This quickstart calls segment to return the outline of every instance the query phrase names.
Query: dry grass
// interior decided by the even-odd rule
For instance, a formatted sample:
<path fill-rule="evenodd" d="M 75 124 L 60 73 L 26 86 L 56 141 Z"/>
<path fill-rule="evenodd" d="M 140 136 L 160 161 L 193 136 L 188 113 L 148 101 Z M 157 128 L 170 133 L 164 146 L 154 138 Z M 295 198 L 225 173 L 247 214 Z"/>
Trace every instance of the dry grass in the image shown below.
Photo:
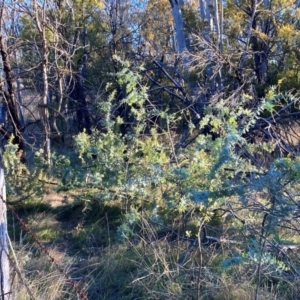
<path fill-rule="evenodd" d="M 61 267 L 73 278 L 82 282 L 81 286 L 87 288 L 89 300 L 120 299 L 126 300 L 139 299 L 178 300 L 182 299 L 223 300 L 250 300 L 255 299 L 256 289 L 256 264 L 239 264 L 227 269 L 221 266 L 224 259 L 234 254 L 236 250 L 228 246 L 217 249 L 210 247 L 194 247 L 188 254 L 184 264 L 179 264 L 187 250 L 188 242 L 175 240 L 169 241 L 168 237 L 158 238 L 156 227 L 144 220 L 139 236 L 133 240 L 102 247 L 97 245 L 98 251 L 95 251 L 93 243 L 87 243 L 88 233 L 87 227 L 82 228 L 82 232 L 87 238 L 81 242 L 81 246 L 85 251 L 85 256 L 80 252 L 75 253 L 69 251 L 68 246 L 59 241 L 59 237 L 66 233 L 59 229 L 67 224 L 58 222 L 53 213 L 35 213 L 35 217 L 30 220 L 30 226 L 38 234 L 46 227 L 59 232 L 53 243 L 49 244 L 49 239 L 42 240 L 50 250 L 50 254 Z M 51 300 L 66 299 L 76 299 L 76 293 L 66 279 L 44 253 L 39 248 L 32 244 L 17 248 L 17 256 L 22 275 L 29 288 L 36 299 L 47 299 Z M 263 281 L 257 292 L 257 300 L 282 299 L 297 300 L 296 288 L 288 285 L 271 287 Z M 13 293 L 14 299 L 26 300 L 30 298 L 24 284 L 13 270 Z"/>
<path fill-rule="evenodd" d="M 49 191 L 49 192 L 44 194 L 43 197 L 43 202 L 47 203 L 48 204 L 53 208 L 58 207 L 65 204 L 72 203 L 74 199 L 74 196 L 68 192 L 62 192 L 58 193 L 54 191 Z"/>
<path fill-rule="evenodd" d="M 66 299 L 76 299 L 76 296 L 67 280 L 50 260 L 49 256 L 41 252 L 37 251 L 37 249 L 31 246 L 26 245 L 23 248 L 16 251 L 17 255 L 18 264 L 20 268 L 22 279 L 15 270 L 12 270 L 12 276 L 13 280 L 12 285 L 12 299 L 25 300 L 32 300 L 30 294 L 34 296 L 35 299 L 47 299 L 51 300 Z M 74 261 L 64 253 L 55 248 L 50 249 L 50 254 L 55 260 L 67 273 L 70 271 Z"/>
<path fill-rule="evenodd" d="M 230 237 L 240 241 L 245 241 L 245 245 L 225 246 L 219 249 L 195 246 L 187 255 L 184 264 L 179 264 L 186 253 L 188 242 L 177 240 L 169 240 L 167 236 L 159 238 L 157 226 L 145 220 L 141 220 L 140 228 L 135 228 L 138 234 L 135 239 L 129 240 L 124 243 L 111 239 L 116 233 L 112 228 L 113 217 L 99 219 L 92 225 L 76 214 L 74 218 L 58 219 L 54 212 L 60 208 L 64 209 L 69 206 L 65 204 L 66 200 L 72 201 L 74 194 L 50 192 L 44 198 L 45 203 L 50 204 L 49 211 L 31 213 L 27 220 L 29 225 L 39 238 L 50 250 L 51 254 L 59 264 L 74 278 L 82 280 L 82 284 L 88 291 L 90 300 L 137 299 L 150 299 L 175 300 L 185 299 L 222 300 L 253 300 L 257 291 L 257 299 L 278 299 L 297 300 L 297 288 L 292 286 L 293 282 L 287 283 L 282 280 L 270 287 L 264 281 L 256 292 L 256 274 L 257 264 L 247 262 L 226 269 L 222 264 L 224 260 L 247 248 L 247 237 L 243 237 L 246 231 L 236 219 L 224 216 L 220 221 L 222 226 L 218 222 L 210 224 L 211 228 L 210 235 L 216 236 L 215 228 L 223 231 L 217 235 L 223 238 Z M 76 294 L 66 279 L 31 240 L 31 246 L 23 246 L 15 240 L 17 247 L 17 255 L 23 276 L 30 289 L 37 299 L 76 299 Z M 30 299 L 26 287 L 16 275 L 13 284 L 14 299 Z M 246 220 L 249 227 L 261 226 L 258 217 L 263 217 L 248 210 L 237 210 L 240 217 Z M 261 205 L 267 204 L 259 193 L 254 200 Z M 237 199 L 232 199 L 233 208 L 239 203 Z M 109 244 L 106 231 L 110 229 Z M 27 241 L 28 235 L 24 235 L 23 240 Z M 105 205 L 103 215 L 109 207 Z M 74 247 L 75 242 L 77 248 L 75 253 Z"/>

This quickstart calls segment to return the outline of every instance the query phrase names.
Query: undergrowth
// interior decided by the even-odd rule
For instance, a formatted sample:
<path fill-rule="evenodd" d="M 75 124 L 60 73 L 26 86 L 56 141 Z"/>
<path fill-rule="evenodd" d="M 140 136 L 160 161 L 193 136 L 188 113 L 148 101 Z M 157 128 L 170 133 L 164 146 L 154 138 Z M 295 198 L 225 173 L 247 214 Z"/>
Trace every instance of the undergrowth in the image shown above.
<path fill-rule="evenodd" d="M 122 117 L 112 118 L 115 91 L 111 93 L 106 102 L 99 106 L 99 113 L 102 117 L 101 130 L 95 128 L 90 135 L 84 131 L 74 138 L 75 150 L 71 155 L 53 153 L 51 166 L 46 165 L 41 151 L 37 151 L 29 169 L 21 165 L 15 157 L 16 147 L 11 143 L 7 145 L 4 156 L 7 175 L 8 200 L 16 215 L 9 215 L 9 231 L 20 269 L 12 267 L 14 299 L 30 299 L 28 289 L 36 299 L 77 299 L 78 290 L 74 289 L 74 284 L 87 295 L 88 299 L 200 299 L 298 299 L 300 278 L 299 243 L 299 197 L 300 161 L 298 157 L 275 157 L 263 165 L 259 163 L 263 156 L 270 155 L 275 147 L 268 140 L 258 148 L 244 138 L 245 133 L 258 122 L 261 113 L 269 113 L 274 101 L 272 94 L 251 111 L 245 104 L 250 95 L 240 95 L 235 107 L 230 107 L 221 99 L 218 104 L 206 107 L 205 114 L 196 127 L 192 122 L 188 128 L 193 138 L 187 147 L 183 147 L 176 129 L 182 121 L 178 114 L 149 108 L 146 88 L 139 84 L 141 68 L 134 68 L 127 62 L 120 62 L 125 68 L 115 76 L 119 83 L 126 86 L 127 95 L 123 100 L 134 123 L 125 135 L 120 133 Z M 54 195 L 64 194 L 64 200 L 54 207 L 42 200 L 46 193 Z M 153 122 L 149 127 L 149 119 L 159 118 L 164 128 Z M 23 219 L 21 224 L 16 216 Z"/>

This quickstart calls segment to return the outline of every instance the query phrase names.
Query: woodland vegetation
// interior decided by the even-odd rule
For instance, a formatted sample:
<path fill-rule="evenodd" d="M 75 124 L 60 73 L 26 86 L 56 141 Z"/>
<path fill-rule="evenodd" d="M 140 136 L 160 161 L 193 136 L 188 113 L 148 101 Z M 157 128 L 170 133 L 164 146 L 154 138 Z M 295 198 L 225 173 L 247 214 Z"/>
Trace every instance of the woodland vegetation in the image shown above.
<path fill-rule="evenodd" d="M 299 299 L 300 289 L 300 95 L 300 0 L 295 0 L 143 0 L 139 1 L 121 0 L 2 0 L 0 4 L 0 128 L 7 194 L 11 292 L 2 299 L 212 299 Z"/>

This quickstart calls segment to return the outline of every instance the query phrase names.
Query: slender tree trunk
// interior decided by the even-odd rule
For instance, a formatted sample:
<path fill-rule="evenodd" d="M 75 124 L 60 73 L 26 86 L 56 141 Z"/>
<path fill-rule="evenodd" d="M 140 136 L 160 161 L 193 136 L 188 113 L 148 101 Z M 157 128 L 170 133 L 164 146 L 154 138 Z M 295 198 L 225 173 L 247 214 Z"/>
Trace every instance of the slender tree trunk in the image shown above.
<path fill-rule="evenodd" d="M 40 102 L 39 103 L 39 110 L 41 121 L 43 133 L 43 141 L 44 157 L 46 161 L 50 164 L 51 153 L 50 134 L 49 114 L 48 109 L 48 95 L 49 91 L 48 76 L 48 62 L 49 52 L 46 34 L 46 29 L 45 25 L 47 24 L 46 11 L 46 1 L 44 1 L 44 6 L 41 8 L 38 7 L 36 0 L 34 2 L 35 18 L 40 37 L 42 41 L 41 51 L 42 63 L 41 61 L 42 73 L 43 89 Z M 41 11 L 41 19 L 40 16 L 40 9 Z"/>
<path fill-rule="evenodd" d="M 57 70 L 58 76 L 58 90 L 55 97 L 56 99 L 57 104 L 57 108 L 53 111 L 51 122 L 52 133 L 54 133 L 59 139 L 60 137 L 62 141 L 64 141 L 64 137 L 62 132 L 61 131 L 58 127 L 58 116 L 63 114 L 62 113 L 63 95 L 63 79 L 62 75 L 59 70 Z"/>
<path fill-rule="evenodd" d="M 265 83 L 267 73 L 268 65 L 268 56 L 269 48 L 268 43 L 260 39 L 259 40 L 256 35 L 251 37 L 250 43 L 252 46 L 254 57 L 255 71 L 258 84 Z M 266 16 L 266 19 L 262 20 L 262 31 L 267 35 L 269 31 L 269 27 L 271 23 L 271 18 Z M 269 10 L 270 10 L 270 0 L 265 0 L 263 1 L 264 7 L 264 9 Z M 252 24 L 252 29 L 256 30 L 257 28 L 256 20 L 255 18 Z"/>
<path fill-rule="evenodd" d="M 177 49 L 177 54 L 182 54 L 182 53 L 186 48 L 186 43 L 184 31 L 183 18 L 181 10 L 182 2 L 182 0 L 169 0 L 171 5 L 172 12 L 174 23 L 176 35 L 176 40 L 177 44 L 176 51 Z"/>
<path fill-rule="evenodd" d="M 252 13 L 251 18 L 248 29 L 246 40 L 243 53 L 241 59 L 239 68 L 241 73 L 244 67 L 244 63 L 245 64 L 249 46 L 252 34 L 252 29 L 256 27 L 255 24 L 254 26 L 255 21 L 257 6 L 257 0 L 254 0 L 253 2 L 252 9 Z"/>
<path fill-rule="evenodd" d="M 64 64 L 63 68 L 67 69 L 67 64 L 65 60 L 65 57 L 59 47 L 60 37 L 63 36 L 63 33 L 59 26 L 59 24 L 56 19 L 55 26 L 56 29 L 58 34 L 54 34 L 55 44 L 54 54 L 56 56 L 54 57 L 55 61 L 54 60 L 56 71 L 58 89 L 56 93 L 56 97 L 57 106 L 56 111 L 53 111 L 52 126 L 52 131 L 59 137 L 61 136 L 63 141 L 63 134 L 58 128 L 57 122 L 58 122 L 57 118 L 59 114 L 61 114 L 63 102 L 64 94 L 64 87 L 63 80 L 64 76 L 63 71 L 59 63 L 59 58 L 63 57 Z M 58 8 L 60 9 L 61 2 L 58 3 Z"/>
<path fill-rule="evenodd" d="M 211 0 L 199 0 L 200 14 L 202 20 L 207 22 L 207 27 L 209 27 L 209 31 L 211 32 L 213 28 L 213 22 L 211 16 L 210 9 L 210 5 L 214 5 L 209 1 Z"/>
<path fill-rule="evenodd" d="M 215 15 L 214 20 L 216 31 L 217 37 L 216 44 L 216 48 L 218 51 L 222 51 L 222 30 L 221 28 L 222 24 L 221 19 L 222 21 L 222 3 L 221 6 L 221 17 L 220 17 L 218 0 L 214 0 L 214 9 Z M 222 78 L 222 73 L 220 68 L 216 76 L 216 88 L 219 92 L 223 87 Z"/>
<path fill-rule="evenodd" d="M 1 161 L 0 166 L 0 288 L 1 286 L 0 294 L 0 300 L 7 300 L 11 299 L 10 294 L 11 294 L 10 287 L 10 280 L 8 250 L 8 243 L 7 220 L 6 196 L 5 178 L 4 177 L 4 169 Z M 0 161 L 3 158 L 1 156 Z"/>
<path fill-rule="evenodd" d="M 218 5 L 218 0 L 210 1 L 212 0 L 199 0 L 200 13 L 200 17 L 203 22 L 204 20 L 204 25 L 200 33 L 201 37 L 207 44 L 212 45 L 214 42 L 216 50 L 220 50 L 222 41 L 222 14 L 220 19 Z M 212 55 L 210 51 L 207 51 L 205 55 L 206 57 L 207 63 L 205 67 L 204 74 L 203 85 L 204 89 L 198 93 L 196 104 L 196 109 L 199 115 L 202 116 L 204 109 L 208 102 L 211 96 L 219 92 L 222 88 L 222 82 L 221 69 L 216 74 L 213 69 L 215 62 L 212 58 Z M 217 39 L 215 43 L 212 37 L 214 33 L 216 33 Z M 214 10 L 214 17 L 211 13 L 211 10 L 212 6 Z"/>

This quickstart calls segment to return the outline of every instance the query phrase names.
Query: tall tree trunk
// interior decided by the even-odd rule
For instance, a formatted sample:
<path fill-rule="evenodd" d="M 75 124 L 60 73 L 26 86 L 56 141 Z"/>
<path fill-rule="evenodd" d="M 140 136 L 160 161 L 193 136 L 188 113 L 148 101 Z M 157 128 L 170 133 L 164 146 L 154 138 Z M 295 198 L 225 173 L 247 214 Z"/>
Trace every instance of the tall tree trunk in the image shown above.
<path fill-rule="evenodd" d="M 217 51 L 222 51 L 222 31 L 221 26 L 223 25 L 221 19 L 222 21 L 222 1 L 220 1 L 221 11 L 221 17 L 220 17 L 218 0 L 214 0 L 214 10 L 215 14 L 214 18 L 214 22 L 216 30 L 215 29 L 217 36 L 216 43 L 216 47 Z M 216 88 L 218 91 L 222 90 L 223 86 L 222 79 L 221 68 L 220 68 L 217 73 L 216 78 Z"/>
<path fill-rule="evenodd" d="M 221 51 L 222 47 L 223 20 L 222 15 L 222 9 L 221 12 L 221 16 L 220 16 L 218 4 L 218 0 L 210 1 L 212 0 L 199 0 L 200 13 L 200 17 L 204 24 L 200 34 L 205 44 L 209 45 L 209 48 L 214 48 L 218 51 Z M 198 94 L 196 102 L 196 109 L 199 115 L 202 116 L 204 109 L 211 97 L 216 95 L 223 87 L 222 81 L 221 70 L 220 68 L 216 73 L 214 69 L 214 64 L 216 63 L 213 59 L 212 50 L 204 49 L 206 51 L 205 55 L 206 63 L 204 70 L 204 76 L 202 89 Z M 216 42 L 213 38 L 213 34 L 216 34 Z M 214 11 L 214 15 L 210 12 L 212 7 Z"/>
<path fill-rule="evenodd" d="M 0 214 L 0 288 L 1 286 L 0 295 L 0 300 L 7 300 L 11 299 L 10 294 L 11 294 L 10 287 L 10 280 L 8 250 L 8 242 L 7 219 L 6 196 L 6 189 L 5 184 L 4 171 L 2 159 L 2 154 L 0 160 Z"/>
<path fill-rule="evenodd" d="M 46 0 L 43 4 L 43 7 L 39 8 L 37 4 L 36 0 L 32 3 L 34 4 L 35 17 L 37 28 L 39 32 L 42 43 L 41 50 L 41 55 L 42 61 L 41 63 L 42 73 L 43 89 L 40 102 L 39 103 L 39 110 L 41 121 L 43 133 L 43 141 L 44 157 L 48 164 L 50 164 L 51 153 L 50 134 L 49 114 L 48 109 L 48 95 L 49 91 L 48 76 L 48 62 L 49 52 L 46 34 L 46 27 L 47 22 L 46 9 Z M 41 12 L 41 17 L 39 16 Z"/>
<path fill-rule="evenodd" d="M 182 54 L 183 52 L 186 48 L 186 41 L 184 31 L 184 26 L 182 13 L 181 9 L 182 3 L 183 5 L 182 0 L 169 0 L 171 5 L 172 12 L 174 23 L 176 35 L 176 40 L 177 44 L 176 51 L 177 49 L 177 54 Z"/>
<path fill-rule="evenodd" d="M 252 11 L 251 18 L 249 24 L 247 35 L 243 52 L 240 62 L 239 68 L 239 72 L 243 73 L 242 72 L 243 68 L 244 68 L 244 64 L 245 64 L 248 52 L 249 45 L 251 40 L 252 33 L 252 29 L 255 28 L 256 28 L 255 21 L 256 14 L 257 8 L 257 0 L 254 0 L 252 4 Z"/>
<path fill-rule="evenodd" d="M 269 48 L 268 43 L 264 41 L 261 39 L 259 39 L 257 35 L 251 37 L 250 43 L 252 46 L 253 51 L 254 55 L 254 65 L 257 81 L 260 84 L 264 83 L 266 79 L 267 72 L 268 66 L 268 56 Z M 266 34 L 267 35 L 269 31 L 269 27 L 271 24 L 271 19 L 270 17 L 266 17 L 265 19 L 261 21 L 262 23 L 261 28 L 262 32 Z M 264 0 L 263 3 L 265 11 L 270 10 L 270 0 Z M 252 24 L 252 29 L 257 30 L 256 18 L 254 18 L 254 20 Z"/>

